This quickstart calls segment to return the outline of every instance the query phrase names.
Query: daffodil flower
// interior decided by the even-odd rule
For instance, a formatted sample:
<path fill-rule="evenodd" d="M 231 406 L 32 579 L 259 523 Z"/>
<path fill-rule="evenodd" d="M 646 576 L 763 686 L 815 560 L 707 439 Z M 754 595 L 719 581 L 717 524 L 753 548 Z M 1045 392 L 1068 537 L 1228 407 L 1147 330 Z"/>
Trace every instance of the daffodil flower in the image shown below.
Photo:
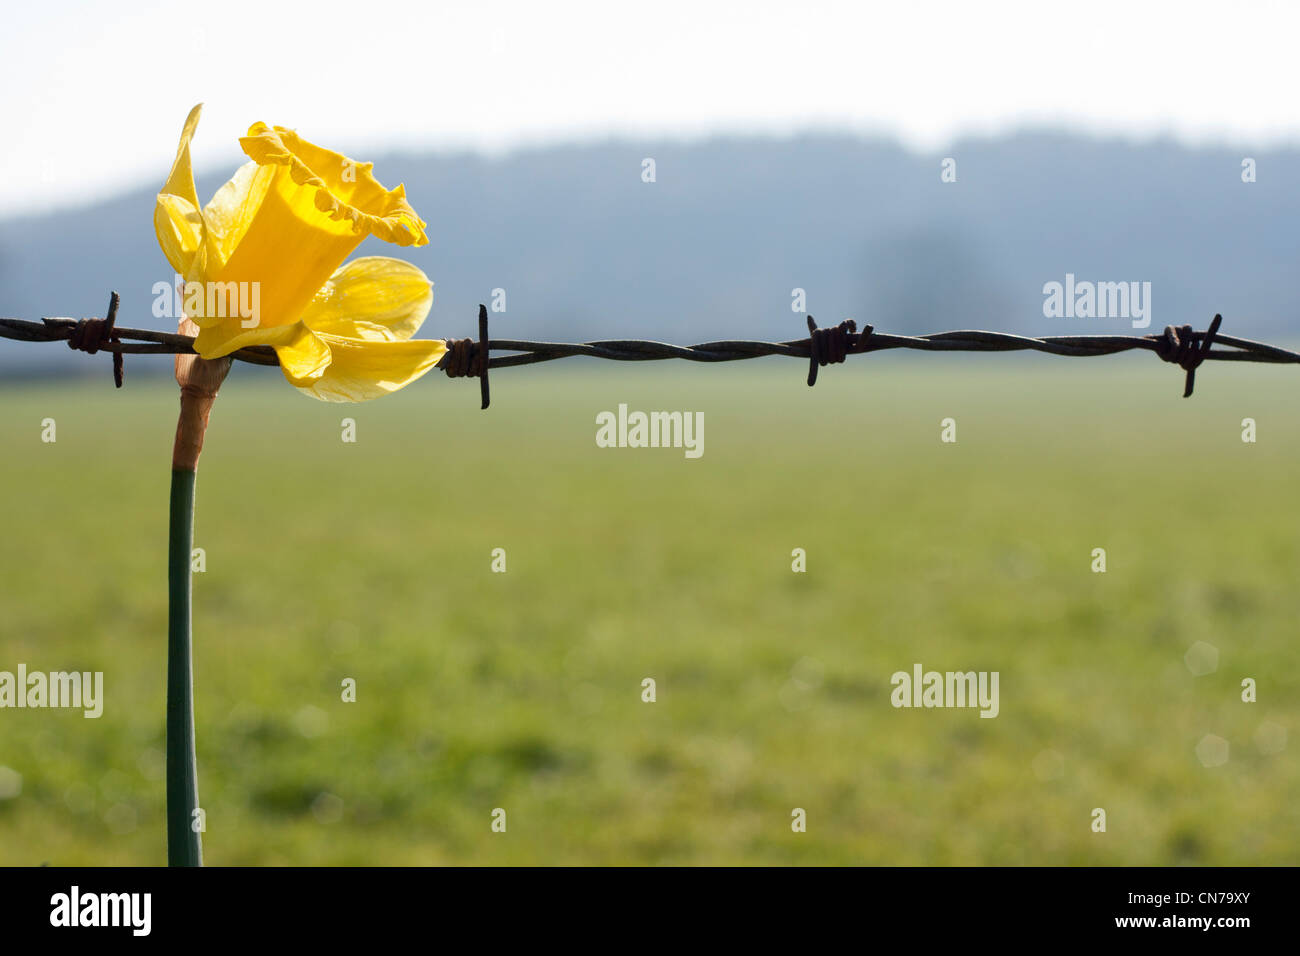
<path fill-rule="evenodd" d="M 301 139 L 292 130 L 255 123 L 239 142 L 250 160 L 201 208 L 191 172 L 190 147 L 202 106 L 195 106 L 186 120 L 174 165 L 155 206 L 155 228 L 162 251 L 189 289 L 255 290 L 256 314 L 251 317 L 208 295 L 186 296 L 185 314 L 199 326 L 194 349 L 205 359 L 220 358 L 248 345 L 273 346 L 287 381 L 320 400 L 354 402 L 376 398 L 405 386 L 432 368 L 446 351 L 445 341 L 412 339 L 433 304 L 431 283 L 422 271 L 407 262 L 383 257 L 362 257 L 343 266 L 344 259 L 369 235 L 403 246 L 426 245 L 425 224 L 406 200 L 404 186 L 388 190 L 373 176 L 371 163 L 360 163 Z"/>

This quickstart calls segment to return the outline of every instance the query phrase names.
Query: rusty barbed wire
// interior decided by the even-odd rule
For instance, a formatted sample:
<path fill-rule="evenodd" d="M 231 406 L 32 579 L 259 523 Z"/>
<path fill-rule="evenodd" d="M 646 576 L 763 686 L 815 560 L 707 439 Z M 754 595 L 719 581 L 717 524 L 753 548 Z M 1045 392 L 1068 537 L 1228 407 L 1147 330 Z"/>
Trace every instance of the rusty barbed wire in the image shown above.
<path fill-rule="evenodd" d="M 843 362 L 847 356 L 896 349 L 975 352 L 1035 351 L 1066 357 L 1095 357 L 1137 350 L 1151 351 L 1164 361 L 1179 365 L 1186 373 L 1184 398 L 1192 394 L 1196 369 L 1206 360 L 1300 365 L 1300 352 L 1260 342 L 1219 334 L 1222 317 L 1216 314 L 1205 332 L 1196 331 L 1189 325 L 1166 327 L 1162 333 L 1143 335 L 1070 335 L 1035 337 L 983 330 L 958 330 L 913 336 L 879 332 L 867 324 L 860 332 L 852 319 L 830 328 L 818 328 L 812 316 L 807 317 L 809 337 L 785 341 L 723 340 L 683 346 L 651 340 L 615 339 L 576 343 L 561 343 L 489 338 L 487 308 L 479 306 L 479 340 L 447 338 L 448 352 L 438 364 L 450 377 L 468 376 L 480 378 L 483 408 L 489 407 L 488 370 L 582 356 L 613 361 L 651 361 L 676 359 L 699 362 L 731 362 L 773 355 L 809 359 L 808 385 L 815 385 L 818 367 Z M 110 352 L 114 355 L 116 384 L 120 387 L 122 354 L 181 354 L 193 352 L 192 336 L 115 326 L 116 301 L 112 302 L 108 319 L 45 318 L 38 322 L 0 317 L 0 338 L 32 342 L 67 341 L 71 348 Z M 275 366 L 279 361 L 270 346 L 250 346 L 232 353 L 232 358 L 251 364 Z M 493 351 L 515 353 L 491 357 Z"/>

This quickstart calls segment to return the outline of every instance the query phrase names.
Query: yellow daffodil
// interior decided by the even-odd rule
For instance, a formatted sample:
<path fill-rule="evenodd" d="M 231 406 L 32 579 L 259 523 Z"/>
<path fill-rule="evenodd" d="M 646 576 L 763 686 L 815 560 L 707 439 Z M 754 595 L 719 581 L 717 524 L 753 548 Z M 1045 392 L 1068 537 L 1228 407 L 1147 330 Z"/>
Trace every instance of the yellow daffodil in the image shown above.
<path fill-rule="evenodd" d="M 200 327 L 194 348 L 205 359 L 219 358 L 245 346 L 268 345 L 275 349 L 288 382 L 323 401 L 364 401 L 395 391 L 428 372 L 446 351 L 445 341 L 412 339 L 432 305 L 432 284 L 421 270 L 402 260 L 365 256 L 342 266 L 343 261 L 369 235 L 403 246 L 426 244 L 425 225 L 406 200 L 403 185 L 389 191 L 373 177 L 371 163 L 359 163 L 303 140 L 290 130 L 257 122 L 239 142 L 250 160 L 201 208 L 191 169 L 190 146 L 202 107 L 196 106 L 187 117 L 173 169 L 156 202 L 155 225 L 160 247 L 184 281 L 184 313 Z"/>

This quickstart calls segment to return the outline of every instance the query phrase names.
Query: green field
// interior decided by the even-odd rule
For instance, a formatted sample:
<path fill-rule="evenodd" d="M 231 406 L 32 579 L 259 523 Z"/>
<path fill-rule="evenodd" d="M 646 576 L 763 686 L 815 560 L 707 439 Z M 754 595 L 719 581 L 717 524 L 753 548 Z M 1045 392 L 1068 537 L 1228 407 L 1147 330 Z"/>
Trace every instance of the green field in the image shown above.
<path fill-rule="evenodd" d="M 195 577 L 194 639 L 199 780 L 207 864 L 1295 864 L 1300 843 L 1300 641 L 1300 378 L 1289 368 L 1206 363 L 1194 399 L 1181 399 L 1181 373 L 1145 355 L 1083 361 L 1036 356 L 908 356 L 892 353 L 828 369 L 810 391 L 801 362 L 773 359 L 722 366 L 566 362 L 494 373 L 493 409 L 479 413 L 477 386 L 434 376 L 376 404 L 338 407 L 299 397 L 273 370 L 236 367 L 217 404 L 199 472 L 196 536 L 208 569 Z M 98 721 L 69 710 L 0 710 L 0 765 L 22 790 L 0 801 L 0 865 L 165 863 L 163 759 L 168 481 L 177 389 L 137 377 L 115 393 L 104 360 L 86 384 L 0 387 L 4 543 L 0 558 L 0 670 L 103 670 L 106 702 Z M 597 449 L 594 416 L 623 402 L 633 409 L 704 411 L 705 455 L 688 461 L 680 449 Z M 892 708 L 890 674 L 924 668 L 1000 672 L 1000 711 Z M 1199 641 L 1218 648 L 1218 669 L 1195 677 L 1183 657 Z M 1229 742 L 1227 763 L 1206 768 L 1196 752 L 1206 734 Z M 939 421 L 956 418 L 958 443 L 941 444 Z M 1258 420 L 1258 443 L 1241 442 L 1242 418 Z M 341 418 L 356 418 L 357 443 L 341 442 Z M 1240 701 L 1244 677 L 1258 681 L 1258 703 Z M 507 573 L 490 572 L 492 548 L 506 549 Z M 792 548 L 807 550 L 807 573 L 791 573 Z M 41 442 L 41 419 L 56 419 L 57 442 Z M 1095 547 L 1107 549 L 1107 573 L 1090 571 Z M 791 832 L 793 808 L 807 811 L 807 833 Z M 1091 832 L 1094 807 L 1108 812 L 1106 833 Z M 640 700 L 645 677 L 657 680 L 657 702 Z M 339 699 L 346 677 L 357 680 L 357 702 Z M 489 829 L 496 807 L 507 810 L 507 832 Z"/>

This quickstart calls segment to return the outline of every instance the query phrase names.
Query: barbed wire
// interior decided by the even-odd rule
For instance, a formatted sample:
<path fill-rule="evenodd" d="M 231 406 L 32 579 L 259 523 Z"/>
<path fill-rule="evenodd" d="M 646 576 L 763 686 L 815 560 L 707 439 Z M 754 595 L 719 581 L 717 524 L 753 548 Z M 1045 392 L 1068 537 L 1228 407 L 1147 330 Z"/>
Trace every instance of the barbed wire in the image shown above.
<path fill-rule="evenodd" d="M 807 317 L 809 337 L 785 341 L 723 340 L 683 346 L 651 340 L 615 339 L 576 343 L 561 343 L 489 338 L 487 308 L 479 305 L 479 339 L 446 339 L 448 351 L 437 364 L 451 377 L 478 377 L 481 385 L 482 409 L 489 406 L 488 370 L 526 365 L 579 356 L 616 361 L 651 361 L 673 359 L 701 362 L 729 362 L 775 355 L 809 359 L 808 386 L 815 384 L 819 367 L 842 362 L 849 356 L 893 349 L 972 352 L 1034 351 L 1069 357 L 1094 357 L 1144 349 L 1186 370 L 1184 397 L 1192 395 L 1196 368 L 1205 360 L 1300 365 L 1300 352 L 1246 339 L 1217 334 L 1223 318 L 1216 314 L 1205 332 L 1196 331 L 1189 325 L 1166 327 L 1162 333 L 1143 335 L 1070 335 L 1035 337 L 983 330 L 958 330 L 913 336 L 879 332 L 868 324 L 859 332 L 853 319 L 828 328 L 818 328 L 812 316 Z M 113 292 L 105 319 L 44 318 L 39 322 L 0 317 L 0 337 L 25 342 L 67 341 L 70 347 L 91 353 L 105 351 L 113 353 L 115 384 L 122 386 L 122 354 L 192 354 L 193 336 L 115 326 L 119 297 Z M 269 346 L 250 346 L 232 353 L 230 357 L 253 365 L 278 366 L 276 352 Z M 492 356 L 493 350 L 514 354 Z"/>

